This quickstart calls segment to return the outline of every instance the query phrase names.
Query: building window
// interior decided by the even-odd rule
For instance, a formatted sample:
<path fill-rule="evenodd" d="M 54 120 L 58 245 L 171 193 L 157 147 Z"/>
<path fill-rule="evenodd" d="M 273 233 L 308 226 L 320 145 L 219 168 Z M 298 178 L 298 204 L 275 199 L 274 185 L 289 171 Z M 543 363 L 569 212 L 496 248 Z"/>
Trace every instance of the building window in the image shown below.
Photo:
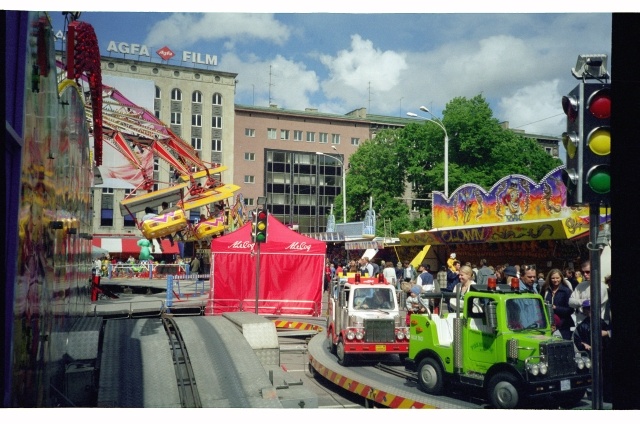
<path fill-rule="evenodd" d="M 328 133 L 321 133 L 323 132 L 319 133 L 319 143 L 328 143 Z"/>
<path fill-rule="evenodd" d="M 180 89 L 179 89 L 176 88 L 171 91 L 171 100 L 178 101 L 182 101 L 182 94 Z"/>
<path fill-rule="evenodd" d="M 198 151 L 201 151 L 202 149 L 202 139 L 200 138 L 191 137 L 191 144 L 194 149 Z"/>
<path fill-rule="evenodd" d="M 222 151 L 221 144 L 221 140 L 219 139 L 213 139 L 212 142 L 212 151 L 220 152 Z"/>
<path fill-rule="evenodd" d="M 283 140 L 289 140 L 290 136 L 290 132 L 289 130 L 281 129 L 280 132 L 280 139 Z"/>
<path fill-rule="evenodd" d="M 161 97 L 161 91 L 160 87 L 156 86 L 155 87 L 155 99 L 160 99 Z"/>
<path fill-rule="evenodd" d="M 247 206 L 253 206 L 254 204 L 254 198 L 249 198 L 245 197 L 244 200 L 244 205 Z"/>
<path fill-rule="evenodd" d="M 338 134 L 332 134 L 332 144 L 340 144 L 340 135 Z"/>
<path fill-rule="evenodd" d="M 267 134 L 267 138 L 272 140 L 276 139 L 276 129 L 274 128 L 268 128 Z"/>
<path fill-rule="evenodd" d="M 101 216 L 100 225 L 106 227 L 113 227 L 114 223 L 113 219 L 114 207 L 114 188 L 103 188 L 101 198 Z"/>
<path fill-rule="evenodd" d="M 212 103 L 214 105 L 222 105 L 222 95 L 219 93 L 215 93 L 213 94 Z"/>
<path fill-rule="evenodd" d="M 303 131 L 298 130 L 294 130 L 294 141 L 302 141 L 303 135 Z"/>
<path fill-rule="evenodd" d="M 553 155 L 553 149 L 550 147 L 544 147 L 544 149 L 548 155 Z"/>
<path fill-rule="evenodd" d="M 245 136 L 250 137 L 255 137 L 255 129 L 249 128 L 245 128 Z"/>
<path fill-rule="evenodd" d="M 359 144 L 359 138 L 352 137 L 351 140 L 351 145 L 356 146 L 360 145 Z"/>
<path fill-rule="evenodd" d="M 315 132 L 311 132 L 307 131 L 306 136 L 306 141 L 309 142 L 315 142 Z"/>
<path fill-rule="evenodd" d="M 244 157 L 245 160 L 248 161 L 255 161 L 255 153 L 253 153 L 245 152 Z"/>
<path fill-rule="evenodd" d="M 221 128 L 222 126 L 222 117 L 220 116 L 213 116 L 212 119 L 212 128 Z"/>
<path fill-rule="evenodd" d="M 123 227 L 127 227 L 132 228 L 130 227 L 135 227 L 135 223 L 134 216 L 131 214 L 125 214 L 123 217 Z M 131 189 L 125 189 L 124 194 L 125 192 L 125 198 L 126 198 L 130 195 L 133 190 Z"/>
<path fill-rule="evenodd" d="M 171 124 L 177 125 L 181 125 L 181 113 L 179 112 L 171 112 Z"/>
<path fill-rule="evenodd" d="M 197 127 L 201 127 L 202 125 L 202 115 L 198 114 L 194 114 L 193 116 L 192 114 L 192 120 L 191 125 Z"/>
<path fill-rule="evenodd" d="M 192 102 L 195 103 L 202 103 L 202 93 L 199 91 L 194 91 L 192 94 Z"/>
<path fill-rule="evenodd" d="M 251 184 L 253 184 L 255 181 L 255 177 L 252 175 L 245 175 L 244 178 L 244 183 Z"/>

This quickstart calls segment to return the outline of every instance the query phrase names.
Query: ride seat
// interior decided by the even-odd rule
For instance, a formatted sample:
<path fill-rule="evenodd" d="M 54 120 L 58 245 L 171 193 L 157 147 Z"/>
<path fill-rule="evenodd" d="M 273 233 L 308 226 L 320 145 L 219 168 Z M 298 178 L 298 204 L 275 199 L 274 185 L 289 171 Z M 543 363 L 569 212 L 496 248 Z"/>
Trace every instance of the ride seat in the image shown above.
<path fill-rule="evenodd" d="M 197 239 L 206 238 L 204 237 L 212 236 L 224 231 L 224 222 L 225 224 L 224 216 L 220 216 L 218 217 L 212 218 L 202 221 L 198 223 L 195 229 L 195 234 Z"/>
<path fill-rule="evenodd" d="M 187 226 L 187 220 L 183 210 L 179 209 L 174 211 L 168 212 L 148 219 L 143 222 L 141 230 L 142 234 L 148 239 L 161 238 L 182 230 Z"/>

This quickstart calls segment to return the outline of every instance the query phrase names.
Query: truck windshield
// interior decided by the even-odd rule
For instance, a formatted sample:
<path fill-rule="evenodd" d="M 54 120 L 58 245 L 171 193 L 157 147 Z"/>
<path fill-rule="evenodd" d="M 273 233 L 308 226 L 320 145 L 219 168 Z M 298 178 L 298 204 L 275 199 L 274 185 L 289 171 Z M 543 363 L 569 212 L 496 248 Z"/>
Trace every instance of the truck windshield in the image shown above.
<path fill-rule="evenodd" d="M 387 288 L 356 288 L 354 291 L 354 307 L 357 309 L 394 309 L 394 298 L 392 290 Z"/>
<path fill-rule="evenodd" d="M 508 328 L 512 330 L 537 329 L 546 328 L 546 320 L 542 304 L 539 299 L 531 298 L 520 298 L 518 299 L 508 299 L 506 303 Z"/>

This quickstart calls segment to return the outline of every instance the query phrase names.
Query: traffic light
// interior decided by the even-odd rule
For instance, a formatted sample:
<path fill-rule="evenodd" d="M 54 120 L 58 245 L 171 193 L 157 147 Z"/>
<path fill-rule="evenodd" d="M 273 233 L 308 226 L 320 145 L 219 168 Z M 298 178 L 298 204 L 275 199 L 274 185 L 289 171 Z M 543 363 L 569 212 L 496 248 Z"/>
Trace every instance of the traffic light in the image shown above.
<path fill-rule="evenodd" d="M 268 213 L 266 208 L 257 212 L 255 221 L 254 232 L 255 236 L 253 241 L 259 243 L 263 243 L 267 241 L 267 230 L 268 224 L 267 226 Z"/>
<path fill-rule="evenodd" d="M 611 92 L 609 83 L 586 83 L 582 82 L 567 95 L 562 97 L 562 105 L 567 118 L 567 131 L 562 134 L 562 141 L 567 153 L 566 167 L 563 173 L 563 181 L 567 189 L 567 206 L 581 205 L 595 203 L 609 203 L 610 183 L 610 159 L 611 139 L 610 126 L 611 104 Z"/>
<path fill-rule="evenodd" d="M 611 94 L 610 83 L 593 83 L 584 85 L 583 137 L 582 166 L 584 174 L 582 181 L 582 202 L 586 204 L 592 203 L 609 205 L 611 185 L 610 174 L 611 130 L 610 126 L 611 106 Z"/>
<path fill-rule="evenodd" d="M 566 199 L 567 206 L 573 206 L 582 203 L 582 145 L 581 141 L 582 119 L 581 101 L 583 84 L 579 84 L 567 95 L 562 97 L 562 105 L 564 112 L 567 117 L 567 131 L 562 134 L 562 141 L 566 151 L 566 167 L 563 171 L 562 178 L 567 190 Z"/>

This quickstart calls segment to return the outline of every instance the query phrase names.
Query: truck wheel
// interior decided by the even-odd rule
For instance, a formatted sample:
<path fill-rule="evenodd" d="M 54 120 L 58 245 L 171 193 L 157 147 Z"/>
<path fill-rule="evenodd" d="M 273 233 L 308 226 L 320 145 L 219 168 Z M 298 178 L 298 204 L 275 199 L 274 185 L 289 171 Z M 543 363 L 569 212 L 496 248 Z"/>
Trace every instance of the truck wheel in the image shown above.
<path fill-rule="evenodd" d="M 444 386 L 444 373 L 438 361 L 431 357 L 427 357 L 420 362 L 418 369 L 418 383 L 421 390 L 429 394 L 438 395 L 442 393 Z"/>
<path fill-rule="evenodd" d="M 334 355 L 336 355 L 337 351 L 336 346 L 333 341 L 334 339 L 333 331 L 332 330 L 329 334 L 328 332 L 328 338 L 330 345 L 330 353 Z"/>
<path fill-rule="evenodd" d="M 587 390 L 580 390 L 565 394 L 560 395 L 559 400 L 559 405 L 563 408 L 570 409 L 578 405 L 582 401 L 585 396 Z"/>
<path fill-rule="evenodd" d="M 336 354 L 338 358 L 338 362 L 340 365 L 345 366 L 345 367 L 350 365 L 352 361 L 351 355 L 346 354 L 345 351 L 344 342 L 342 337 L 340 337 L 336 348 Z"/>
<path fill-rule="evenodd" d="M 506 409 L 514 409 L 520 404 L 519 385 L 518 379 L 510 373 L 506 372 L 501 372 L 492 377 L 488 386 L 488 396 L 491 403 L 495 408 Z"/>

